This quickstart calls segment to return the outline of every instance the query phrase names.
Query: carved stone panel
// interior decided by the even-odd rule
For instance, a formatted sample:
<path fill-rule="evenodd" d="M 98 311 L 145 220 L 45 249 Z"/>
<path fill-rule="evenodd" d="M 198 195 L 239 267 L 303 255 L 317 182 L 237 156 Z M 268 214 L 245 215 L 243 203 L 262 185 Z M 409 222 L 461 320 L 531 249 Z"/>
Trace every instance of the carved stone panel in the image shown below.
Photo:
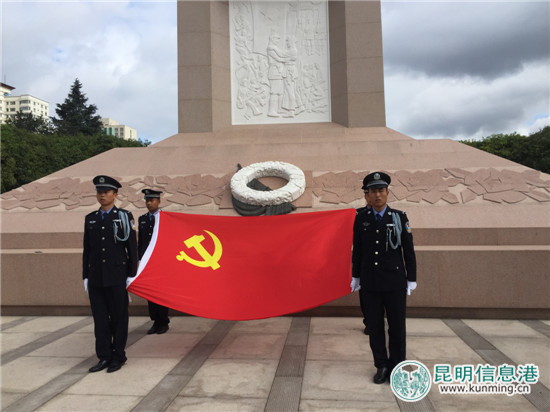
<path fill-rule="evenodd" d="M 252 1 L 230 1 L 231 91 L 232 124 L 257 124 L 327 122 L 331 121 L 329 70 L 328 23 L 328 1 Z"/>

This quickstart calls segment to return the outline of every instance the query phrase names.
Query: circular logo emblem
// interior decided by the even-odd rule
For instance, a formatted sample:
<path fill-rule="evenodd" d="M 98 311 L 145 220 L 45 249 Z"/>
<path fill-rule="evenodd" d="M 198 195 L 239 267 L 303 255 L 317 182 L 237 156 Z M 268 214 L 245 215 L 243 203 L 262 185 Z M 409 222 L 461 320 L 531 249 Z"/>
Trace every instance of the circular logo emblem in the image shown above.
<path fill-rule="evenodd" d="M 379 173 L 375 173 L 373 177 L 375 180 L 380 180 L 380 175 Z"/>
<path fill-rule="evenodd" d="M 407 402 L 415 402 L 420 400 L 426 396 L 431 387 L 431 376 L 427 367 L 419 361 L 403 361 L 394 368 L 391 374 L 391 388 L 394 394 L 400 399 Z"/>
<path fill-rule="evenodd" d="M 105 183 L 105 178 L 104 177 L 100 177 L 99 180 L 100 183 Z"/>

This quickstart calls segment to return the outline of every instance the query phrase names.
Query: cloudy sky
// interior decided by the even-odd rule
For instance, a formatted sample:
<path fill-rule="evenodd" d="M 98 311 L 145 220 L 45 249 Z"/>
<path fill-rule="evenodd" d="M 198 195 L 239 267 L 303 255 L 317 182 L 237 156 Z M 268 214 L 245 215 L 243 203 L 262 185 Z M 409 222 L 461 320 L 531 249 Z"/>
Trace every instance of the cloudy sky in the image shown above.
<path fill-rule="evenodd" d="M 493 134 L 517 132 L 527 135 L 550 124 L 550 4 L 549 0 L 529 1 L 400 1 L 382 0 L 382 15 L 387 126 L 416 138 L 479 138 Z M 2 24 L 2 46 L 1 81 L 15 87 L 13 95 L 30 94 L 50 102 L 50 115 L 55 116 L 55 106 L 65 100 L 76 77 L 80 79 L 89 104 L 97 105 L 99 114 L 136 128 L 140 139 L 156 142 L 177 133 L 177 82 L 176 1 L 53 1 L 1 0 Z"/>

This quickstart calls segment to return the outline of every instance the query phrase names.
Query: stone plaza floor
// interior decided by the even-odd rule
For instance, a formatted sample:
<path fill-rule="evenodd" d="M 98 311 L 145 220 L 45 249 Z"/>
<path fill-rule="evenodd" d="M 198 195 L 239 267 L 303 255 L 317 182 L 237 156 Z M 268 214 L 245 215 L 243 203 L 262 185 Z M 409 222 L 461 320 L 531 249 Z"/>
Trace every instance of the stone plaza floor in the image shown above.
<path fill-rule="evenodd" d="M 363 333 L 361 318 L 323 317 L 283 317 L 251 321 L 231 322 L 184 316 L 172 317 L 169 331 L 162 335 L 146 335 L 152 322 L 146 317 L 131 317 L 127 351 L 128 362 L 116 373 L 88 373 L 88 368 L 98 362 L 94 353 L 93 321 L 90 316 L 2 316 L 1 321 L 1 407 L 3 411 L 378 411 L 550 411 L 550 321 L 528 320 L 407 319 L 407 358 L 421 362 L 433 373 L 435 364 L 464 365 L 538 365 L 540 376 L 528 395 L 484 394 L 441 394 L 437 384 L 433 383 L 428 395 L 418 402 L 405 402 L 394 396 L 389 383 L 377 385 L 371 381 L 375 371 L 368 339 Z"/>

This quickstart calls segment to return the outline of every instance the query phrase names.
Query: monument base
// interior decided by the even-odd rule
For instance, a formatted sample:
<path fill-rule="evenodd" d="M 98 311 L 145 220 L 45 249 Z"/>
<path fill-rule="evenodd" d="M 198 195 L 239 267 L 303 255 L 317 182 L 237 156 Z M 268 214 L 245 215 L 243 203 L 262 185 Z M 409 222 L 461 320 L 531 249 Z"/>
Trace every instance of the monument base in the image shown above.
<path fill-rule="evenodd" d="M 133 212 L 135 218 L 146 211 L 141 191 L 144 186 L 164 191 L 161 206 L 168 211 L 204 214 L 237 215 L 232 206 L 229 181 L 237 166 L 266 161 L 283 161 L 300 167 L 306 175 L 306 192 L 294 202 L 297 207 L 295 213 L 364 206 L 361 180 L 369 171 L 382 170 L 393 176 L 389 201 L 392 207 L 406 211 L 412 226 L 418 262 L 418 287 L 408 299 L 409 313 L 429 316 L 510 317 L 524 316 L 547 318 L 550 304 L 550 176 L 451 140 L 415 140 L 386 127 L 350 129 L 333 123 L 291 125 L 235 126 L 215 132 L 178 134 L 146 148 L 120 148 L 111 150 L 2 195 L 1 299 L 3 313 L 31 315 L 44 313 L 77 314 L 89 304 L 81 281 L 81 265 L 83 217 L 97 206 L 92 178 L 99 173 L 116 177 L 122 184 L 117 205 Z M 354 293 L 312 311 L 323 315 L 357 313 L 358 295 Z M 145 310 L 146 301 L 132 295 L 132 310 Z"/>

